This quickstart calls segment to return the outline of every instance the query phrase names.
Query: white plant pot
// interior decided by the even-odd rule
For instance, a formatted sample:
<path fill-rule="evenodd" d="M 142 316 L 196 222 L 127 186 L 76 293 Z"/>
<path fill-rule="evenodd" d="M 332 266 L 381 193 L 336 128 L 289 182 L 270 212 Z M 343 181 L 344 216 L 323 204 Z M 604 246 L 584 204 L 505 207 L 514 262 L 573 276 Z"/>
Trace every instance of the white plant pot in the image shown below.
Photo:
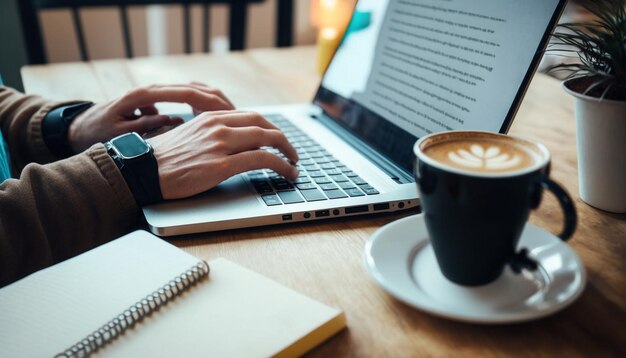
<path fill-rule="evenodd" d="M 580 198 L 591 206 L 607 211 L 617 213 L 626 213 L 626 101 L 599 100 L 598 98 L 583 95 L 568 88 L 567 81 L 563 83 L 564 89 L 575 98 L 575 108 L 578 166 Z"/>

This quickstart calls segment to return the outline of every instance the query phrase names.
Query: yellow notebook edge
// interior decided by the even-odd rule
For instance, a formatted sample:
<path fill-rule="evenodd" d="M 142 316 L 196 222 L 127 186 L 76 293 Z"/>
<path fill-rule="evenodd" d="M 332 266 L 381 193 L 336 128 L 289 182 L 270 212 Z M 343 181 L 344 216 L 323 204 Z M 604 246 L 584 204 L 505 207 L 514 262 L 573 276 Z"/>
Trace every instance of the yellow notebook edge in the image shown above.
<path fill-rule="evenodd" d="M 303 355 L 338 333 L 347 327 L 347 320 L 344 312 L 339 312 L 339 314 L 300 339 L 273 356 L 277 358 L 290 357 L 297 357 Z"/>

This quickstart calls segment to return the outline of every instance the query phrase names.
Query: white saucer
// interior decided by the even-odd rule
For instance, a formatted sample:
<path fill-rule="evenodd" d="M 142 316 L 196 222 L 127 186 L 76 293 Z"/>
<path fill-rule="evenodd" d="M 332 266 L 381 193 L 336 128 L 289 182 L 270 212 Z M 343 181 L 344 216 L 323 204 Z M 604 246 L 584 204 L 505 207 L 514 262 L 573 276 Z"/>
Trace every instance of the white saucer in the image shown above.
<path fill-rule="evenodd" d="M 390 223 L 374 233 L 365 248 L 365 265 L 368 272 L 379 285 L 393 296 L 411 306 L 436 315 L 456 320 L 479 323 L 508 323 L 532 320 L 552 314 L 564 308 L 576 300 L 583 291 L 586 280 L 586 273 L 581 261 L 574 251 L 557 237 L 531 224 L 526 225 L 519 246 L 530 249 L 530 256 L 539 262 L 540 268 L 532 273 L 528 272 L 518 275 L 507 267 L 501 277 L 487 285 L 476 287 L 466 287 L 455 284 L 446 279 L 439 268 L 428 235 L 423 215 L 419 214 Z"/>

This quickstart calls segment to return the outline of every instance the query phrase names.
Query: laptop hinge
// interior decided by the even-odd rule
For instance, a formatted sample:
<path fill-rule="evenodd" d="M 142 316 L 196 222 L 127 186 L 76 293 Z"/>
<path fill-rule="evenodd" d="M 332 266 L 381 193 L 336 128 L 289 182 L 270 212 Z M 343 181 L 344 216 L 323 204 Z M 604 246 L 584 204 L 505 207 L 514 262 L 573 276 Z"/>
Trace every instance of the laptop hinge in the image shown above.
<path fill-rule="evenodd" d="M 324 112 L 320 113 L 311 114 L 311 117 L 317 120 L 325 126 L 332 130 L 334 133 L 347 142 L 356 150 L 368 159 L 382 171 L 388 175 L 391 179 L 400 184 L 412 183 L 415 182 L 413 175 L 397 165 L 390 160 L 379 153 L 363 141 L 352 134 L 346 129 L 336 122 Z"/>

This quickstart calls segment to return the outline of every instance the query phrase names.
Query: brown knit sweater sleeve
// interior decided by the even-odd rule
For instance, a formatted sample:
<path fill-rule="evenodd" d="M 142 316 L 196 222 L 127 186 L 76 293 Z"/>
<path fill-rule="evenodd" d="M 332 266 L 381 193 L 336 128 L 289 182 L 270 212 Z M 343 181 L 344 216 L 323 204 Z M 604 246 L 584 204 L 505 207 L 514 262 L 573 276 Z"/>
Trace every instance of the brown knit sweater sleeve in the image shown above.
<path fill-rule="evenodd" d="M 45 164 L 60 159 L 56 157 L 49 151 L 44 142 L 41 131 L 41 123 L 46 114 L 52 109 L 64 103 L 57 103 L 45 100 L 37 96 L 26 96 L 9 88 L 0 86 L 0 127 L 10 150 L 12 169 L 17 176 L 28 163 L 34 162 Z"/>
<path fill-rule="evenodd" d="M 40 98 L 21 95 L 13 91 L 0 88 L 0 127 L 5 138 L 14 167 L 20 169 L 25 165 L 18 179 L 9 179 L 0 185 L 0 287 L 42 268 L 71 257 L 128 232 L 137 223 L 138 209 L 130 191 L 118 169 L 101 144 L 97 144 L 86 151 L 70 158 L 43 165 L 34 163 L 26 165 L 29 161 L 45 163 L 55 159 L 48 151 L 41 136 L 41 120 L 53 106 Z"/>

